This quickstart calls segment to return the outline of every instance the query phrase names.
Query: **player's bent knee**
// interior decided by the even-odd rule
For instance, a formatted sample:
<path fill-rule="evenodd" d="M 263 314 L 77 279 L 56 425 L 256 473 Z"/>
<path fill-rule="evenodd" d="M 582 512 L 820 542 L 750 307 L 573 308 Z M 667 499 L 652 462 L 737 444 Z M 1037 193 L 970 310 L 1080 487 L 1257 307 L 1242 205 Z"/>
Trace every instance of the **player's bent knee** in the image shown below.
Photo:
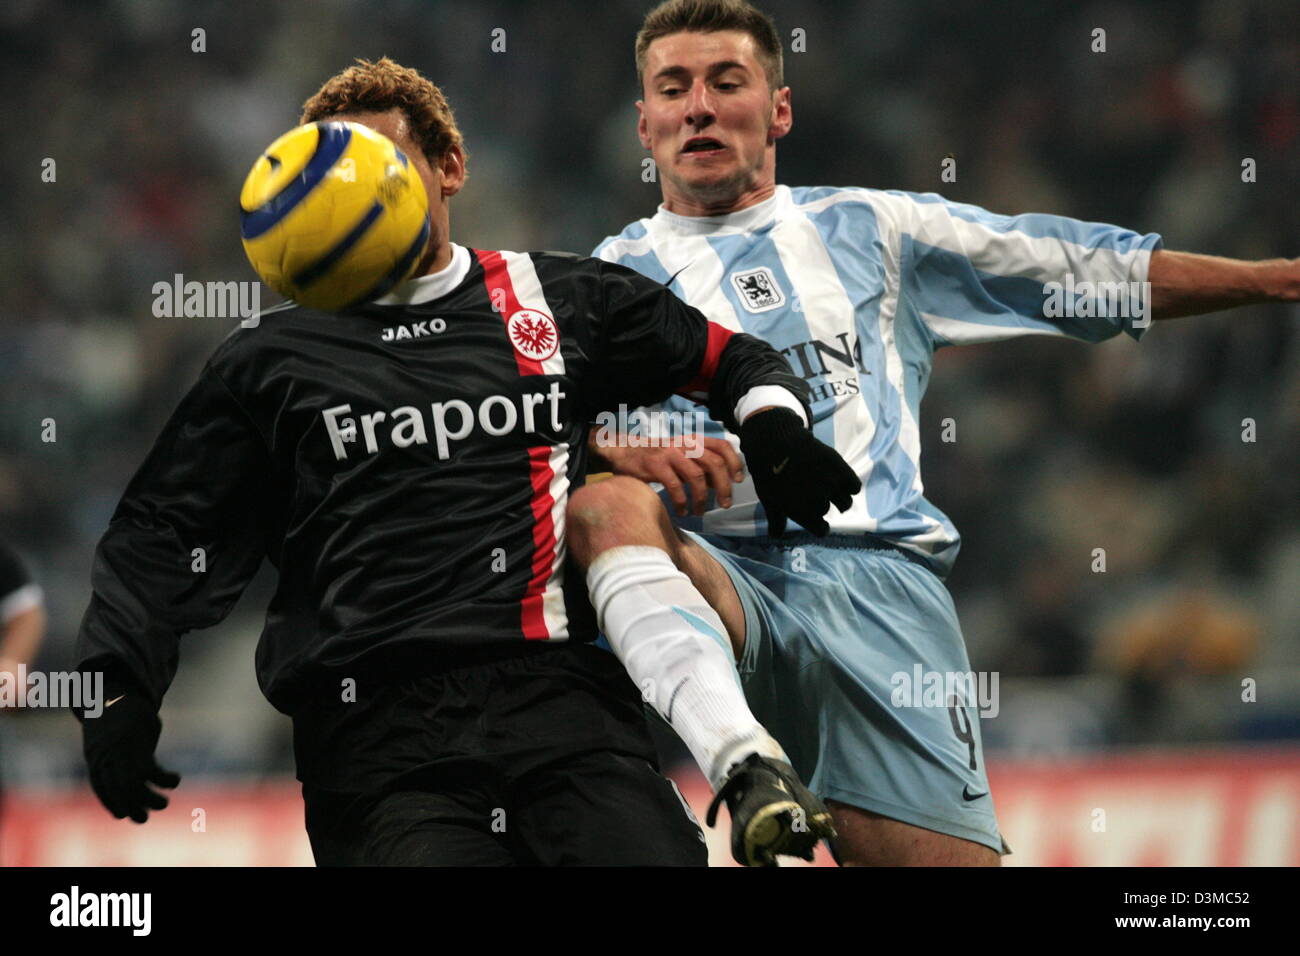
<path fill-rule="evenodd" d="M 594 554 L 619 544 L 649 544 L 665 546 L 659 513 L 664 510 L 657 495 L 649 486 L 640 480 L 624 476 L 616 476 L 607 480 L 580 488 L 571 494 L 566 513 L 566 533 L 575 558 L 586 564 Z"/>
<path fill-rule="evenodd" d="M 624 476 L 614 476 L 604 481 L 583 486 L 570 495 L 568 514 L 570 520 L 582 525 L 601 527 L 624 515 L 635 514 L 650 518 L 661 505 L 658 496 L 647 484 L 637 479 Z"/>

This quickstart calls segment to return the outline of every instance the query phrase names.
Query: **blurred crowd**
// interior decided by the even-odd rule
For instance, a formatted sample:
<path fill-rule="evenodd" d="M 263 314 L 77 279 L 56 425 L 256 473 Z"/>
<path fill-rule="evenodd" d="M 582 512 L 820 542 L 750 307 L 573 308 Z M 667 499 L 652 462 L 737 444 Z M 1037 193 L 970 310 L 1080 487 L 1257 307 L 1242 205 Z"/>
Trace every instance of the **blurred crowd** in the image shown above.
<path fill-rule="evenodd" d="M 206 356 L 233 327 L 231 320 L 153 317 L 155 281 L 253 279 L 238 240 L 236 192 L 262 146 L 295 123 L 299 104 L 354 57 L 387 55 L 420 69 L 446 90 L 467 139 L 470 183 L 452 207 L 457 241 L 485 248 L 589 250 L 659 203 L 658 184 L 643 181 L 631 41 L 647 2 L 331 0 L 322 3 L 12 0 L 0 6 L 0 65 L 7 97 L 0 218 L 0 528 L 44 585 L 51 620 L 42 666 L 65 669 L 88 593 L 92 549 L 128 479 Z M 951 586 L 976 667 L 1016 678 L 1115 678 L 1117 693 L 1073 722 L 1101 742 L 1141 742 L 1178 715 L 1151 716 L 1152 688 L 1185 675 L 1238 677 L 1300 664 L 1300 468 L 1300 309 L 1275 305 L 1157 325 L 1139 345 L 1125 338 L 1097 346 L 1041 338 L 940 351 L 922 414 L 926 492 L 965 535 Z M 795 130 L 779 147 L 778 180 L 793 185 L 855 185 L 937 192 L 1002 213 L 1050 212 L 1163 233 L 1167 247 L 1244 258 L 1300 256 L 1300 11 L 1292 0 L 1052 4 L 1029 0 L 787 0 L 771 5 L 787 43 L 786 78 L 793 91 Z M 248 639 L 256 633 L 268 582 L 260 579 L 226 629 L 240 639 L 187 644 L 183 666 L 235 672 L 253 694 Z M 1266 730 L 1239 716 L 1205 731 L 1212 736 L 1300 736 L 1296 713 L 1271 711 Z M 956 182 L 940 182 L 941 160 L 956 158 Z M 942 420 L 952 418 L 957 440 L 941 441 Z"/>

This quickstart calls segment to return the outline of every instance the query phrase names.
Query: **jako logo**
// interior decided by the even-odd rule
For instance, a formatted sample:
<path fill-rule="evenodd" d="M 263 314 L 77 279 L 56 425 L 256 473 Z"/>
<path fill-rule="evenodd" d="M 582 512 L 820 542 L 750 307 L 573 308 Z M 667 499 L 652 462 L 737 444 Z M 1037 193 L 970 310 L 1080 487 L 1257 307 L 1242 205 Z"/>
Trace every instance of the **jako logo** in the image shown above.
<path fill-rule="evenodd" d="M 405 325 L 382 329 L 381 340 L 386 342 L 407 339 L 411 339 L 444 332 L 448 326 L 444 318 L 435 318 L 431 320 L 416 322 L 409 326 Z"/>
<path fill-rule="evenodd" d="M 69 893 L 56 893 L 51 898 L 50 925 L 56 927 L 132 927 L 134 936 L 148 936 L 151 931 L 151 893 L 93 893 L 81 894 L 78 886 L 73 885 Z"/>

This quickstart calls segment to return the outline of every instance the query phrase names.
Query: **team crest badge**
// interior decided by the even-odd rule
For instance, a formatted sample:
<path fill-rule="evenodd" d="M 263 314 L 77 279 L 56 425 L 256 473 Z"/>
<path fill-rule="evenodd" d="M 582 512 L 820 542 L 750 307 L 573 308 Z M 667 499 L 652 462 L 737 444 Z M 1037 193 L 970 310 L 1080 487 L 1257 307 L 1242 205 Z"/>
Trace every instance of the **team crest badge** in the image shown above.
<path fill-rule="evenodd" d="M 559 338 L 556 326 L 552 318 L 544 313 L 530 309 L 521 309 L 510 316 L 507 322 L 508 335 L 515 349 L 526 358 L 541 361 L 551 357 L 557 351 Z"/>
<path fill-rule="evenodd" d="M 785 302 L 785 296 L 770 269 L 763 267 L 758 269 L 732 274 L 731 280 L 745 307 L 750 311 L 755 313 L 768 311 L 782 306 Z"/>

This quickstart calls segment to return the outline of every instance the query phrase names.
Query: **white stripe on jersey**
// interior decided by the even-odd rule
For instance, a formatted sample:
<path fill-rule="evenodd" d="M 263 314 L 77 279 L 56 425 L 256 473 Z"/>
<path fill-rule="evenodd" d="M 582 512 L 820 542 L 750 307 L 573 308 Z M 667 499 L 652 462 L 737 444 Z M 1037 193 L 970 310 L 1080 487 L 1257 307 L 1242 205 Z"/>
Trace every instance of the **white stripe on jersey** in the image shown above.
<path fill-rule="evenodd" d="M 568 443 L 560 443 L 551 447 L 547 464 L 549 472 L 548 488 L 552 503 L 550 514 L 556 543 L 551 558 L 551 566 L 542 595 L 542 616 L 550 640 L 567 640 L 569 636 L 563 588 L 566 551 L 565 518 L 570 484 L 567 471 L 570 457 Z M 547 301 L 530 255 L 523 253 L 500 251 L 515 297 L 522 308 L 536 310 L 554 318 L 554 309 Z M 565 366 L 561 347 L 557 348 L 552 356 L 539 362 L 544 375 L 564 375 Z"/>
<path fill-rule="evenodd" d="M 600 250 L 599 258 L 605 261 L 617 263 L 626 257 L 643 257 L 655 251 L 649 235 L 638 238 L 620 238 L 612 240 Z"/>
<path fill-rule="evenodd" d="M 903 364 L 895 336 L 895 324 L 901 284 L 901 236 L 891 217 L 879 215 L 878 209 L 877 222 L 884 253 L 885 288 L 879 309 L 879 331 L 885 353 L 887 378 L 899 401 L 900 424 L 898 440 L 900 446 L 915 468 L 911 487 L 919 495 L 923 495 L 923 483 L 920 466 L 921 454 L 919 426 L 906 399 L 903 378 Z M 947 542 L 947 535 L 940 521 L 923 515 L 927 528 L 925 532 L 908 536 L 907 543 L 927 553 Z M 867 194 L 874 201 L 874 195 Z"/>
<path fill-rule="evenodd" d="M 542 312 L 553 319 L 555 312 L 546 300 L 530 256 L 524 253 L 502 251 L 500 254 L 506 267 L 516 298 L 523 308 Z M 559 375 L 564 373 L 565 369 L 561 348 L 557 348 L 553 355 L 541 362 L 543 373 L 550 375 Z"/>
<path fill-rule="evenodd" d="M 815 225 L 806 218 L 792 216 L 781 221 L 771 230 L 770 237 L 799 302 L 803 317 L 813 338 L 825 341 L 835 341 L 838 333 L 855 328 L 854 308 L 840 282 Z M 871 531 L 876 529 L 877 519 L 869 514 L 865 488 L 874 463 L 868 452 L 877 425 L 860 393 L 852 393 L 836 397 L 831 417 L 834 447 L 862 479 L 863 487 L 854 497 L 850 511 L 843 513 L 832 510 L 839 519 Z"/>
<path fill-rule="evenodd" d="M 670 275 L 676 275 L 683 292 L 682 299 L 708 316 L 710 320 L 733 332 L 742 332 L 743 328 L 723 290 L 724 276 L 724 265 L 712 246 L 702 237 L 682 236 L 654 251 Z"/>
<path fill-rule="evenodd" d="M 742 323 L 724 292 L 724 265 L 713 248 L 704 237 L 679 236 L 655 249 L 655 253 L 670 275 L 676 275 L 684 301 L 703 312 L 711 321 L 733 332 L 743 332 Z M 732 506 L 722 518 L 729 526 L 739 522 L 751 528 L 759 498 L 747 470 L 744 480 L 733 487 Z M 739 437 L 728 431 L 723 435 L 741 459 Z M 716 509 L 704 518 L 708 528 Z"/>
<path fill-rule="evenodd" d="M 565 520 L 568 490 L 570 485 L 567 472 L 569 461 L 569 443 L 560 443 L 552 447 L 548 462 L 551 473 L 550 492 L 553 503 L 551 514 L 556 542 L 550 574 L 542 598 L 542 614 L 551 640 L 567 640 L 569 636 L 567 614 L 563 592 L 564 566 L 566 555 Z"/>
<path fill-rule="evenodd" d="M 976 344 L 1003 341 L 1027 335 L 1044 335 L 1058 337 L 1065 337 L 1065 333 L 1062 329 L 1047 327 L 1006 326 L 990 326 L 938 316 L 924 311 L 919 313 L 926 326 L 935 334 L 952 344 Z"/>

